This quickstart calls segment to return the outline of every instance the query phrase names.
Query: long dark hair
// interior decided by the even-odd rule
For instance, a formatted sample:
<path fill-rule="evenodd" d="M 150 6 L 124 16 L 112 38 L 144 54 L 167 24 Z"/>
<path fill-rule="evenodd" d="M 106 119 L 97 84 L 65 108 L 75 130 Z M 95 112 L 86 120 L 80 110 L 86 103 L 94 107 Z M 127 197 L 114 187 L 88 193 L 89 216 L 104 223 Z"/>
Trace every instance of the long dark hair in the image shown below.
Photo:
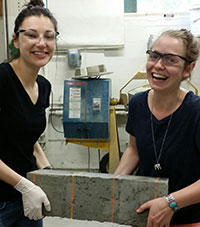
<path fill-rule="evenodd" d="M 14 31 L 15 36 L 18 37 L 19 35 L 20 34 L 16 32 L 20 29 L 19 28 L 25 19 L 26 18 L 30 16 L 40 16 L 42 15 L 49 18 L 53 24 L 54 26 L 55 32 L 59 32 L 57 30 L 57 21 L 48 8 L 44 8 L 44 4 L 42 0 L 30 0 L 30 2 L 24 5 L 25 8 L 19 13 L 15 20 L 15 24 Z M 10 56 L 9 57 L 5 62 L 10 62 L 15 59 L 17 59 L 20 55 L 19 51 L 14 45 L 14 40 L 12 39 L 9 45 L 10 52 Z"/>
<path fill-rule="evenodd" d="M 25 8 L 20 12 L 15 20 L 14 34 L 15 33 L 17 35 L 16 33 L 26 17 L 33 16 L 39 16 L 44 15 L 44 16 L 49 18 L 52 22 L 54 26 L 55 31 L 57 32 L 57 22 L 55 18 L 49 10 L 50 9 L 44 8 L 44 4 L 42 0 L 29 0 L 31 1 L 27 4 L 25 4 Z"/>

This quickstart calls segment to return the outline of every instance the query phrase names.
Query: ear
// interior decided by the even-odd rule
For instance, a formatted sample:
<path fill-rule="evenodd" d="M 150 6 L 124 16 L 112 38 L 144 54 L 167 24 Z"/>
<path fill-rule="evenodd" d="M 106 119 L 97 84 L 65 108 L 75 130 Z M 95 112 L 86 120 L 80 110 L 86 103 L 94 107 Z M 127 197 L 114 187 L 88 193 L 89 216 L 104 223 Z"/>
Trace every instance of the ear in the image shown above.
<path fill-rule="evenodd" d="M 19 49 L 18 36 L 17 38 L 16 34 L 13 34 L 13 43 L 15 48 Z"/>
<path fill-rule="evenodd" d="M 193 70 L 196 64 L 196 62 L 192 62 L 192 63 L 186 65 L 184 71 L 184 79 L 186 79 L 190 77 Z"/>

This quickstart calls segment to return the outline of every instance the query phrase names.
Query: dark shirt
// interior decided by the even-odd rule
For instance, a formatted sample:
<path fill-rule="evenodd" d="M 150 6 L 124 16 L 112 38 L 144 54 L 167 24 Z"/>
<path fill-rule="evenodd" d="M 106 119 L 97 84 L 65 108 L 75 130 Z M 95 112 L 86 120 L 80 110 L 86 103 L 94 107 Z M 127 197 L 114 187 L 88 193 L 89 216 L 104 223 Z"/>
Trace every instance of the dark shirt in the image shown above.
<path fill-rule="evenodd" d="M 129 134 L 136 137 L 136 142 L 139 154 L 139 167 L 136 175 L 159 177 L 169 178 L 169 193 L 179 190 L 191 184 L 200 179 L 200 97 L 196 96 L 192 91 L 188 92 L 182 104 L 173 114 L 169 128 L 160 158 L 159 162 L 163 170 L 157 171 L 153 168 L 156 163 L 155 153 L 153 143 L 150 118 L 151 114 L 147 101 L 148 94 L 149 90 L 147 91 L 138 93 L 133 96 L 129 104 L 129 114 L 126 129 Z M 182 209 L 175 213 L 172 220 L 172 224 L 184 224 L 200 222 L 200 204 L 196 204 Z M 157 156 L 159 156 L 160 149 L 170 116 L 165 117 L 164 119 L 158 120 L 153 116 L 153 123 Z"/>
<path fill-rule="evenodd" d="M 51 87 L 49 81 L 38 74 L 37 80 L 39 92 L 39 96 L 37 102 L 34 104 L 10 65 L 7 63 L 2 63 L 0 66 L 0 159 L 7 165 L 22 176 L 26 176 L 27 172 L 37 169 L 35 157 L 33 155 L 33 147 L 46 126 L 46 121 L 45 110 L 49 105 L 49 99 Z M 14 200 L 18 198 L 22 195 L 11 186 L 0 180 L 0 201 Z"/>

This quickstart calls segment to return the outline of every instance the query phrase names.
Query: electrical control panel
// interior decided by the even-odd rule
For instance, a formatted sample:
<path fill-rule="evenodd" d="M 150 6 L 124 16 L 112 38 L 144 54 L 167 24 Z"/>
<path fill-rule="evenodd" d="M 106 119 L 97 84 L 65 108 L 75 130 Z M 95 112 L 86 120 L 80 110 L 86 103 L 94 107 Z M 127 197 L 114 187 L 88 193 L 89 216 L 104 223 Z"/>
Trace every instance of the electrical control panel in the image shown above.
<path fill-rule="evenodd" d="M 110 94 L 110 79 L 81 79 L 79 80 L 64 80 L 64 89 L 63 120 L 64 134 L 65 138 L 84 139 L 109 139 L 109 116 Z"/>

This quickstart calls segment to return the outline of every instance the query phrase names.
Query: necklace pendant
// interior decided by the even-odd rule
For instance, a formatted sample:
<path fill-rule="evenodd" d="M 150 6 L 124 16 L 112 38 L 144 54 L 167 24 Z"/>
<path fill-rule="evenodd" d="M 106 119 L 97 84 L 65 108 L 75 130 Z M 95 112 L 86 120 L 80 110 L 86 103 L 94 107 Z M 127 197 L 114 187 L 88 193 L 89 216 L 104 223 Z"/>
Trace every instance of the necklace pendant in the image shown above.
<path fill-rule="evenodd" d="M 160 163 L 158 163 L 154 165 L 155 170 L 162 170 Z"/>

